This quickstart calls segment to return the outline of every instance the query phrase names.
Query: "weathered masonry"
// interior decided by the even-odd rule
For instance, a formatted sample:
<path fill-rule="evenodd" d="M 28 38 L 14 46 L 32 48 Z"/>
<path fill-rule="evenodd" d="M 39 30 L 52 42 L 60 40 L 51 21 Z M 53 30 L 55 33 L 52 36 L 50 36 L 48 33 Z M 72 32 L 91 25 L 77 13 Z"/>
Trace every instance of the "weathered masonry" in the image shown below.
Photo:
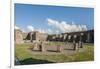
<path fill-rule="evenodd" d="M 83 31 L 73 32 L 65 33 L 57 34 L 49 35 L 45 33 L 41 33 L 37 31 L 27 32 L 29 33 L 23 33 L 21 30 L 17 29 L 19 30 L 15 30 L 15 43 L 27 43 L 27 42 L 31 43 L 35 41 L 55 41 L 68 42 L 73 42 L 74 38 L 74 36 L 75 36 L 77 40 L 75 41 L 81 41 L 85 43 L 94 43 L 94 30 L 92 29 L 93 30 Z"/>
<path fill-rule="evenodd" d="M 23 39 L 27 41 L 28 39 L 30 42 L 39 41 L 46 41 L 47 39 L 47 34 L 45 33 L 41 33 L 37 31 L 33 31 L 35 32 L 29 32 L 25 38 Z"/>
<path fill-rule="evenodd" d="M 53 41 L 64 41 L 73 42 L 74 36 L 76 36 L 77 41 L 81 40 L 86 43 L 86 42 L 89 43 L 94 43 L 94 30 L 90 30 L 86 31 L 82 31 L 76 32 L 64 33 L 60 34 L 50 35 L 48 36 L 48 40 Z"/>
<path fill-rule="evenodd" d="M 23 38 L 22 31 L 18 29 L 14 31 L 14 35 L 15 39 L 14 37 L 15 43 L 19 44 L 22 43 L 23 43 Z"/>

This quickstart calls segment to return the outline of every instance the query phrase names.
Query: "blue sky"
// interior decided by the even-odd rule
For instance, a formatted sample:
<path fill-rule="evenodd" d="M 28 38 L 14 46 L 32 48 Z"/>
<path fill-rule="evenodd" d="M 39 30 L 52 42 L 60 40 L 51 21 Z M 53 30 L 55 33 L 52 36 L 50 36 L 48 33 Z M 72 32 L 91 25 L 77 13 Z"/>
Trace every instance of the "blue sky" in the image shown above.
<path fill-rule="evenodd" d="M 27 31 L 27 26 L 31 26 L 35 29 L 40 29 L 45 30 L 50 29 L 52 30 L 56 28 L 53 27 L 57 27 L 56 29 L 58 29 L 58 27 L 56 26 L 52 26 L 57 24 L 51 23 L 47 20 L 52 20 L 54 22 L 60 22 L 58 23 L 59 25 L 63 22 L 65 22 L 66 25 L 67 23 L 66 28 L 68 24 L 69 25 L 71 26 L 73 22 L 76 25 L 84 25 L 88 28 L 87 29 L 93 28 L 94 24 L 94 10 L 93 8 L 89 8 L 75 7 L 67 7 L 55 6 L 39 5 L 23 4 L 15 4 L 15 25 L 21 29 L 25 31 Z M 48 24 L 53 24 L 51 25 Z"/>

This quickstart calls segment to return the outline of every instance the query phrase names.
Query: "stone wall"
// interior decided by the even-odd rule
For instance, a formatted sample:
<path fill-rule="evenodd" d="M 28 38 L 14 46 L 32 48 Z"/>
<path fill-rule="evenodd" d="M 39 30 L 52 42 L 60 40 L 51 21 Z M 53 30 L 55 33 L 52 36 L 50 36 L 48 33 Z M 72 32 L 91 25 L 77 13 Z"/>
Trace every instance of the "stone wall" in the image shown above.
<path fill-rule="evenodd" d="M 66 42 L 64 41 L 73 42 L 73 38 L 75 34 L 76 35 L 77 41 L 81 40 L 86 43 L 86 42 L 93 43 L 94 43 L 94 30 L 90 30 L 86 31 L 81 31 L 75 32 L 65 33 L 54 35 L 50 35 L 48 36 L 48 40 L 53 41 L 61 41 L 61 42 L 63 41 Z M 58 36 L 57 37 L 57 35 L 58 35 Z M 61 35 L 62 35 L 62 36 L 61 37 Z"/>
<path fill-rule="evenodd" d="M 19 29 L 15 30 L 15 42 L 18 43 L 28 42 L 41 41 L 54 41 L 67 42 L 73 42 L 73 38 L 75 34 L 76 35 L 77 41 L 83 40 L 81 41 L 86 42 L 93 43 L 94 41 L 94 30 L 83 31 L 75 32 L 65 33 L 57 34 L 49 35 L 45 33 L 41 33 L 37 31 L 27 32 L 29 33 L 24 33 L 20 30 Z"/>
<path fill-rule="evenodd" d="M 48 35 L 46 33 L 34 32 L 34 36 L 36 37 L 34 37 L 36 41 L 47 41 L 47 39 Z"/>
<path fill-rule="evenodd" d="M 27 40 L 29 41 L 30 39 L 30 42 L 39 41 L 47 41 L 47 39 L 48 35 L 45 33 L 41 33 L 37 31 L 32 31 L 34 32 L 30 32 L 26 34 L 28 35 L 24 34 L 24 40 L 28 41 Z M 26 36 L 26 37 L 25 38 L 25 36 Z"/>
<path fill-rule="evenodd" d="M 15 43 L 19 44 L 22 43 L 23 43 L 23 35 L 21 30 L 17 29 L 13 32 L 15 32 L 14 35 L 15 39 L 14 37 Z"/>

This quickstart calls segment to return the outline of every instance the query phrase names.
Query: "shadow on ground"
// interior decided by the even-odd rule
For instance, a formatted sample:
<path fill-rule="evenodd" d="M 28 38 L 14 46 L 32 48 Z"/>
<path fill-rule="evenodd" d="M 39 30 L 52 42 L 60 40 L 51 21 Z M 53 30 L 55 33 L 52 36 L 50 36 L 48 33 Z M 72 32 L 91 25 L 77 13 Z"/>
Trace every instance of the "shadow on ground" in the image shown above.
<path fill-rule="evenodd" d="M 32 58 L 27 58 L 29 59 L 25 59 L 18 62 L 20 62 L 20 65 L 25 65 L 38 64 L 43 64 L 52 63 L 56 63 L 51 61 L 45 60 L 36 59 Z M 16 62 L 15 65 L 17 65 Z M 18 65 L 19 65 L 19 64 L 18 63 Z"/>
<path fill-rule="evenodd" d="M 53 50 L 46 50 L 49 52 L 57 52 L 59 51 Z"/>
<path fill-rule="evenodd" d="M 63 49 L 66 50 L 74 51 L 74 49 Z"/>

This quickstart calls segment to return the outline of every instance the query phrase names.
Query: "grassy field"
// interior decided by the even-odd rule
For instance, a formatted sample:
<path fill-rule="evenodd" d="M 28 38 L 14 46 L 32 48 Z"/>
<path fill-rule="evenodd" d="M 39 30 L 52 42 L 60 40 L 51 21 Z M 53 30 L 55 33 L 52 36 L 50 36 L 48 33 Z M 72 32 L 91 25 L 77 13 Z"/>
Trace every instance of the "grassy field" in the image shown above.
<path fill-rule="evenodd" d="M 56 55 L 44 55 L 40 54 L 42 55 L 37 54 L 35 55 L 27 51 L 28 49 L 31 45 L 29 44 L 23 44 L 17 45 L 16 43 L 15 50 L 15 55 L 19 60 L 21 64 L 21 65 L 36 64 L 52 63 L 56 63 L 71 62 L 86 61 L 93 61 L 94 59 L 94 48 L 93 44 L 86 44 L 83 46 L 87 49 L 86 50 L 85 52 L 77 52 L 76 54 L 72 55 L 68 56 L 70 55 L 59 54 L 61 55 L 54 54 Z"/>

